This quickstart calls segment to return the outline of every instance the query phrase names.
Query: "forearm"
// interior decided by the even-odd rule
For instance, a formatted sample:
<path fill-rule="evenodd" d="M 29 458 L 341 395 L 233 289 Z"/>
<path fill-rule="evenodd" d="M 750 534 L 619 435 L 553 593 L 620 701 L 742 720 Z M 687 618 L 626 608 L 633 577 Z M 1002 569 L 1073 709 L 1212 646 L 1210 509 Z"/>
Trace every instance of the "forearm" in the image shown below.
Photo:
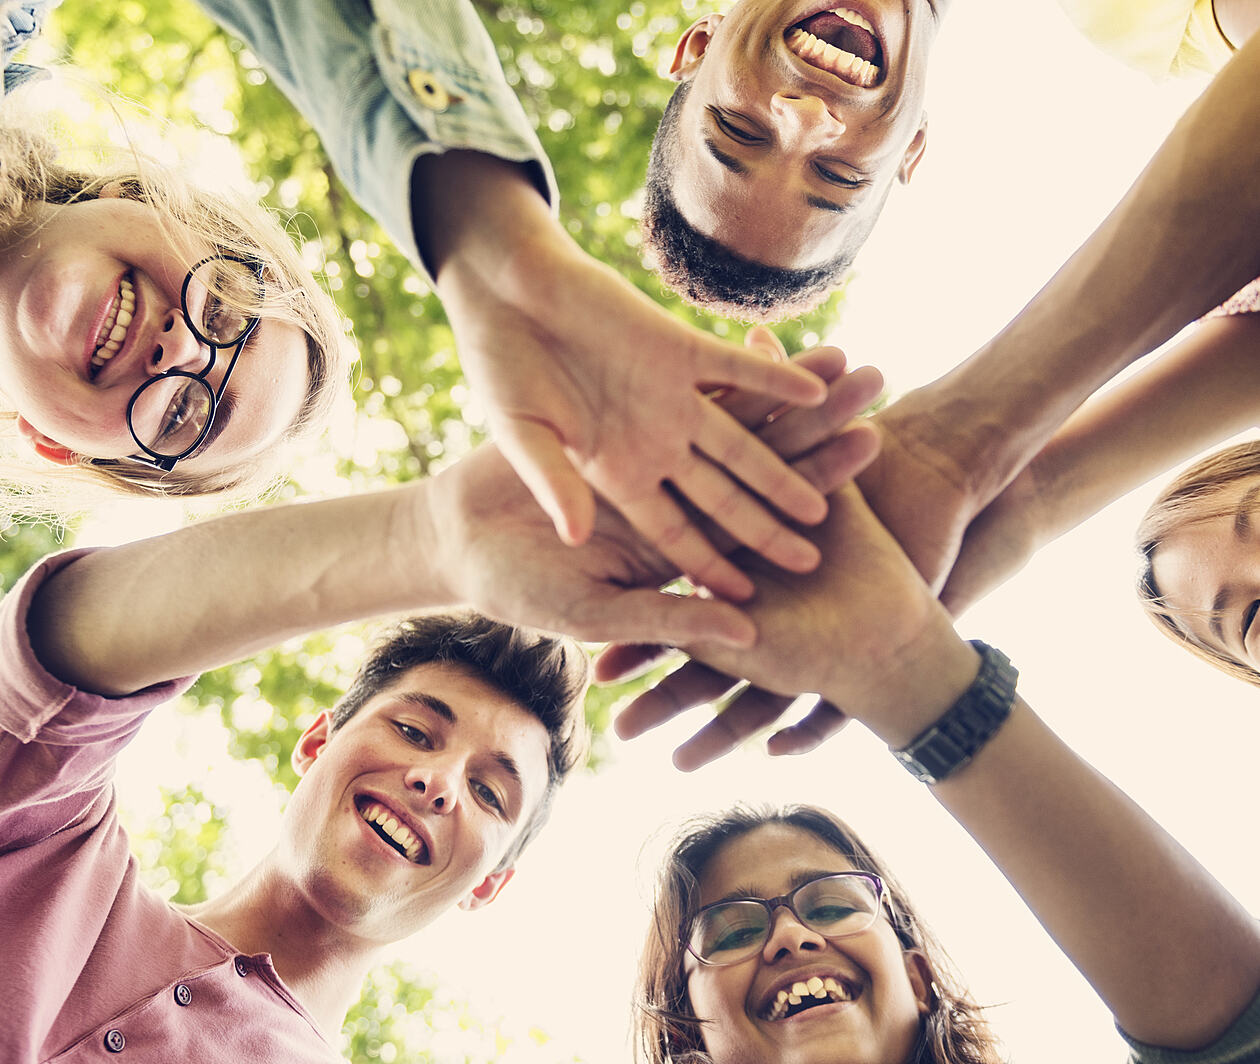
<path fill-rule="evenodd" d="M 1239 53 L 1191 107 L 1124 199 L 1093 235 L 1005 330 L 959 367 L 927 389 L 950 417 L 944 426 L 958 464 L 972 473 L 977 494 L 993 496 L 1041 447 L 1063 421 L 1105 381 L 1260 274 L 1260 183 L 1260 139 L 1254 135 L 1260 118 L 1260 41 L 1258 37 Z"/>
<path fill-rule="evenodd" d="M 1125 1030 L 1143 1042 L 1174 1048 L 1199 1048 L 1223 1033 L 1260 989 L 1260 933 L 1255 922 L 1219 883 L 1119 789 L 1070 750 L 1017 698 L 1009 718 L 972 761 L 932 788 L 933 794 L 989 855 L 1058 944 L 1088 980 Z M 969 646 L 938 631 L 918 644 L 883 689 L 864 704 L 851 700 L 843 704 L 893 747 L 903 746 L 947 709 L 960 692 L 956 670 Z"/>
<path fill-rule="evenodd" d="M 41 588 L 31 607 L 29 630 L 36 656 L 53 675 L 84 690 L 107 695 L 123 695 L 172 678 L 196 673 L 239 659 L 294 636 L 353 619 L 451 603 L 437 549 L 432 503 L 436 479 L 387 492 L 255 510 L 208 521 L 166 535 L 91 554 L 60 571 Z"/>

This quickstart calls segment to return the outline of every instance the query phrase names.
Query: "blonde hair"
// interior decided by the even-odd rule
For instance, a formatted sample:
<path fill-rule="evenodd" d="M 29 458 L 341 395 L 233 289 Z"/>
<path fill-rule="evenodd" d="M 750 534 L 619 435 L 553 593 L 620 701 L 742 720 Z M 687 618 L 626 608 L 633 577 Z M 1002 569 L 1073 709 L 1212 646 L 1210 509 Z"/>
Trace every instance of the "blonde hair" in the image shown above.
<path fill-rule="evenodd" d="M 116 185 L 124 197 L 151 206 L 172 240 L 206 242 L 220 252 L 262 264 L 266 295 L 260 316 L 298 326 L 306 336 L 308 381 L 304 402 L 284 437 L 286 441 L 316 435 L 327 423 L 348 380 L 352 349 L 335 305 L 305 265 L 298 249 L 269 209 L 243 196 L 206 191 L 178 171 L 147 157 L 129 143 L 127 149 L 97 149 L 100 165 L 91 171 L 65 165 L 44 123 L 11 105 L 9 97 L 0 109 L 0 247 L 11 245 L 32 232 L 47 205 L 68 205 L 98 198 L 105 185 Z M 278 479 L 283 448 L 241 460 L 230 469 L 196 472 L 178 466 L 170 472 L 121 460 L 84 457 L 72 467 L 57 467 L 14 446 L 12 459 L 0 464 L 0 479 L 6 491 L 0 514 L 50 515 L 82 508 L 103 495 L 217 496 L 236 502 L 258 497 Z M 15 435 L 16 412 L 0 409 L 7 436 Z"/>
<path fill-rule="evenodd" d="M 1157 584 L 1153 570 L 1154 555 L 1170 535 L 1190 524 L 1232 514 L 1233 508 L 1214 503 L 1223 489 L 1243 479 L 1260 475 L 1260 441 L 1252 441 L 1220 450 L 1191 466 L 1164 488 L 1141 520 L 1136 535 L 1140 566 L 1137 583 L 1138 597 L 1147 615 L 1161 632 L 1193 654 L 1231 676 L 1260 687 L 1260 671 L 1219 650 L 1204 644 L 1178 622 Z"/>
<path fill-rule="evenodd" d="M 796 805 L 779 808 L 739 805 L 722 813 L 698 816 L 686 822 L 675 837 L 658 876 L 653 909 L 653 925 L 644 943 L 634 998 L 633 1037 L 638 1059 L 646 1064 L 713 1064 L 703 1042 L 703 1023 L 691 1008 L 684 968 L 684 935 L 699 906 L 699 880 L 708 864 L 726 844 L 768 823 L 790 826 L 814 835 L 857 869 L 879 875 L 889 891 L 889 918 L 902 950 L 919 950 L 932 972 L 932 999 L 912 1059 L 915 1064 L 1002 1064 L 1001 1046 L 983 1015 L 983 1008 L 970 997 L 944 950 L 880 858 L 837 816 L 817 806 Z"/>

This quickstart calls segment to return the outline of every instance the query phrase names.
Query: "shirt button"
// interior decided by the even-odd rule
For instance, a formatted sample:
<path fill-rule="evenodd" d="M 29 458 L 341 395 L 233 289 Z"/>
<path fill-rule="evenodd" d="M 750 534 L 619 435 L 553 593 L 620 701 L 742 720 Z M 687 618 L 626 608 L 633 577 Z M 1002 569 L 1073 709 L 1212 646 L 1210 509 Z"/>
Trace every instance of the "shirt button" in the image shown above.
<path fill-rule="evenodd" d="M 181 1006 L 186 1006 L 190 1004 L 192 999 L 192 994 L 190 988 L 186 985 L 181 983 L 176 985 L 174 989 L 174 998 L 177 1004 Z"/>
<path fill-rule="evenodd" d="M 452 101 L 449 93 L 432 73 L 417 68 L 410 70 L 407 77 L 410 87 L 421 104 L 434 111 L 440 112 L 447 109 Z"/>
<path fill-rule="evenodd" d="M 250 969 L 248 962 L 242 957 L 237 957 L 235 960 L 235 967 L 238 974 L 243 977 L 248 976 Z"/>
<path fill-rule="evenodd" d="M 104 1045 L 107 1051 L 113 1053 L 119 1053 L 125 1048 L 125 1038 L 120 1030 L 115 1029 L 111 1029 L 104 1035 Z"/>

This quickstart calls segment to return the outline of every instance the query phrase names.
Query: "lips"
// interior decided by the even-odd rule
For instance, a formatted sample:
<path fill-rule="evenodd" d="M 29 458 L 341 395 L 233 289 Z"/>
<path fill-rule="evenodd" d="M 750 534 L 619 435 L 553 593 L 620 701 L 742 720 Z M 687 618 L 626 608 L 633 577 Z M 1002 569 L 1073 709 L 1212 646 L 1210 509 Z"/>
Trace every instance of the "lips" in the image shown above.
<path fill-rule="evenodd" d="M 884 68 L 883 47 L 877 31 L 870 21 L 853 9 L 838 7 L 815 13 L 789 27 L 785 34 L 785 41 L 789 49 L 803 61 L 836 77 L 855 87 L 872 88 L 882 79 Z"/>
<path fill-rule="evenodd" d="M 799 973 L 782 981 L 767 994 L 757 1010 L 758 1017 L 769 1022 L 782 1022 L 819 1006 L 839 1004 L 855 1001 L 865 990 L 862 984 L 837 972 L 816 971 Z"/>
<path fill-rule="evenodd" d="M 420 826 L 394 807 L 370 795 L 360 795 L 355 798 L 356 813 L 381 840 L 401 857 L 413 864 L 426 865 L 431 862 L 431 847 L 427 835 Z"/>

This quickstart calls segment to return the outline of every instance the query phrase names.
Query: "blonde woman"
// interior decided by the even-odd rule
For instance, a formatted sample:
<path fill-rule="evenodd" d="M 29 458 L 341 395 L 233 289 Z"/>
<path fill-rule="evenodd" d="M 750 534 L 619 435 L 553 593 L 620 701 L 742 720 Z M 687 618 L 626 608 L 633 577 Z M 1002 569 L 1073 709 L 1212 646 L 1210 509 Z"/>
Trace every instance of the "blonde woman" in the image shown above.
<path fill-rule="evenodd" d="M 274 217 L 255 203 L 204 191 L 182 176 L 131 151 L 120 151 L 93 173 L 66 164 L 36 113 L 41 72 L 9 58 L 38 28 L 41 9 L 20 6 L 4 12 L 5 38 L 5 97 L 0 107 L 0 402 L 11 448 L 3 467 L 7 510 L 49 510 L 89 497 L 91 486 L 126 493 L 194 496 L 255 494 L 275 476 L 284 441 L 320 430 L 348 374 L 340 318 Z"/>

